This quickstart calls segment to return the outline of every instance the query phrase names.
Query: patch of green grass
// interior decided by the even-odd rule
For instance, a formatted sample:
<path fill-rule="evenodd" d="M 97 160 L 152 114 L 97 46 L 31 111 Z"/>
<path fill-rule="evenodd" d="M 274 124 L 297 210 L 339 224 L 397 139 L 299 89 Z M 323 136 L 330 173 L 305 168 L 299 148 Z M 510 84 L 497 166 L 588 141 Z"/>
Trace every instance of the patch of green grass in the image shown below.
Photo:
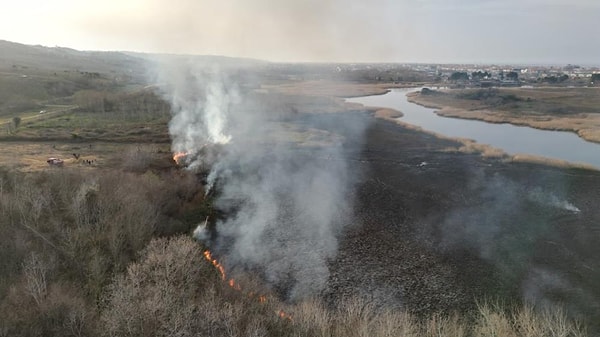
<path fill-rule="evenodd" d="M 79 112 L 72 111 L 60 116 L 37 120 L 28 121 L 20 126 L 16 133 L 9 135 L 0 135 L 0 139 L 18 138 L 25 140 L 33 140 L 47 138 L 70 140 L 69 139 L 142 142 L 146 141 L 157 142 L 168 141 L 168 132 L 167 127 L 169 116 L 148 116 L 142 119 L 114 112 L 108 113 L 101 113 Z"/>
<path fill-rule="evenodd" d="M 518 115 L 529 114 L 537 115 L 542 114 L 560 116 L 565 116 L 584 113 L 600 113 L 600 90 L 595 88 L 491 88 L 489 89 L 469 89 L 453 90 L 437 95 L 427 95 L 428 101 L 444 106 L 470 110 L 490 109 Z"/>

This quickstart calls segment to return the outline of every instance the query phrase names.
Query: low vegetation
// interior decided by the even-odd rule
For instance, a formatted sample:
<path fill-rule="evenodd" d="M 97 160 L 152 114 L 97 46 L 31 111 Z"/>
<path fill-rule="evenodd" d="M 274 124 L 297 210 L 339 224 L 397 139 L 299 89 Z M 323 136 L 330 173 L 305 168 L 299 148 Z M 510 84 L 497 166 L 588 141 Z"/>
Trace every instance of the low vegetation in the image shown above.
<path fill-rule="evenodd" d="M 488 109 L 513 114 L 517 116 L 538 115 L 546 115 L 560 117 L 589 113 L 599 113 L 598 106 L 600 101 L 597 88 L 488 88 L 486 89 L 470 89 L 448 90 L 443 91 L 427 89 L 421 95 L 426 101 L 433 105 L 472 110 L 479 110 Z"/>
<path fill-rule="evenodd" d="M 179 173 L 160 176 L 151 172 L 140 174 L 122 170 L 107 172 L 87 172 L 65 169 L 57 169 L 39 173 L 25 174 L 4 170 L 0 172 L 0 229 L 3 239 L 0 245 L 0 318 L 0 335 L 16 335 L 31 336 L 50 333 L 68 336 L 67 329 L 80 329 L 80 333 L 90 330 L 99 313 L 106 290 L 114 276 L 124 271 L 153 237 L 162 237 L 189 232 L 191 224 L 182 222 L 184 208 L 189 201 L 204 193 L 194 183 L 195 177 Z"/>
<path fill-rule="evenodd" d="M 409 94 L 409 101 L 439 110 L 441 116 L 481 120 L 493 123 L 510 123 L 548 130 L 559 130 L 576 132 L 580 137 L 593 142 L 600 142 L 600 97 L 598 88 L 557 88 L 544 87 L 540 88 L 502 88 L 446 90 L 425 90 L 418 94 Z"/>
<path fill-rule="evenodd" d="M 152 91 L 147 90 L 113 93 L 108 91 L 79 91 L 74 97 L 74 106 L 62 110 L 50 111 L 25 118 L 15 117 L 6 125 L 6 133 L 0 133 L 0 140 L 57 141 L 104 141 L 130 143 L 140 141 L 158 143 L 169 143 L 167 125 L 170 115 L 169 105 Z"/>

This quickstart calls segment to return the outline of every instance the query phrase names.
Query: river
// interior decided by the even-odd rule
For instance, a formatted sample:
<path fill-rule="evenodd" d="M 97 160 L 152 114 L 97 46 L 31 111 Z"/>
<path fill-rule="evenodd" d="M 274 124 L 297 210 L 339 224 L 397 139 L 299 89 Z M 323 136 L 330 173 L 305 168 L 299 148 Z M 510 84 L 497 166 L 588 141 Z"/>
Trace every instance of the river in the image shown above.
<path fill-rule="evenodd" d="M 442 135 L 454 138 L 466 138 L 474 140 L 478 143 L 485 144 L 501 149 L 508 154 L 526 154 L 578 163 L 588 164 L 600 169 L 600 144 L 588 142 L 571 132 L 542 130 L 524 126 L 517 126 L 505 123 L 501 124 L 472 120 L 443 117 L 436 114 L 435 109 L 427 108 L 407 101 L 406 93 L 418 91 L 418 87 L 409 89 L 392 89 L 388 94 L 349 98 L 347 102 L 358 103 L 368 106 L 391 108 L 400 111 L 405 115 L 399 119 L 402 121 Z"/>

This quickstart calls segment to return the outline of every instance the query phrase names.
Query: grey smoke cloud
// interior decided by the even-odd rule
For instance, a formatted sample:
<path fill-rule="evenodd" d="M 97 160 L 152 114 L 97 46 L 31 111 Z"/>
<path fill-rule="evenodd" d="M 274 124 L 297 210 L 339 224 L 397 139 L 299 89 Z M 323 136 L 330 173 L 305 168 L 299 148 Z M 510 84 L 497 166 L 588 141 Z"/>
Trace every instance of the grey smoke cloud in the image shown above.
<path fill-rule="evenodd" d="M 352 188 L 356 173 L 348 164 L 345 154 L 345 143 L 348 138 L 358 144 L 366 124 L 364 119 L 345 117 L 331 122 L 331 115 L 294 113 L 290 111 L 272 111 L 261 100 L 263 96 L 236 83 L 223 69 L 188 62 L 161 67 L 160 80 L 165 97 L 171 102 L 174 114 L 169 126 L 173 151 L 185 151 L 191 153 L 188 162 L 191 168 L 209 168 L 208 186 L 214 188 L 215 206 L 227 215 L 216 223 L 218 239 L 210 243 L 222 256 L 227 266 L 258 269 L 270 284 L 284 289 L 286 298 L 295 299 L 318 293 L 324 286 L 329 276 L 327 261 L 336 254 L 338 237 L 346 225 L 350 223 L 352 210 Z M 195 232 L 199 240 L 208 238 L 202 227 Z M 343 137 L 337 131 L 346 132 Z"/>
<path fill-rule="evenodd" d="M 32 6 L 27 2 L 9 1 L 0 13 L 0 38 L 34 44 L 56 45 L 89 50 L 120 50 L 188 54 L 212 54 L 258 58 L 274 61 L 367 62 L 427 62 L 450 63 L 464 62 L 487 63 L 597 63 L 600 58 L 600 45 L 595 43 L 600 3 L 593 0 L 425 0 L 403 1 L 379 0 L 368 1 L 356 0 L 296 0 L 278 1 L 256 0 L 182 0 L 175 2 L 163 0 L 143 1 L 92 0 L 83 2 L 56 0 L 51 3 Z"/>
<path fill-rule="evenodd" d="M 207 147 L 230 143 L 231 135 L 227 133 L 229 115 L 232 107 L 240 101 L 238 89 L 235 83 L 227 80 L 226 75 L 222 73 L 217 65 L 205 64 L 199 65 L 190 59 L 181 58 L 177 59 L 164 58 L 161 63 L 160 69 L 157 75 L 161 84 L 166 99 L 171 103 L 172 109 L 176 112 L 169 123 L 169 131 L 173 140 L 172 145 L 173 152 L 184 152 L 189 153 L 192 160 L 190 164 L 193 168 L 210 164 L 214 158 L 206 158 L 206 152 L 199 154 Z"/>

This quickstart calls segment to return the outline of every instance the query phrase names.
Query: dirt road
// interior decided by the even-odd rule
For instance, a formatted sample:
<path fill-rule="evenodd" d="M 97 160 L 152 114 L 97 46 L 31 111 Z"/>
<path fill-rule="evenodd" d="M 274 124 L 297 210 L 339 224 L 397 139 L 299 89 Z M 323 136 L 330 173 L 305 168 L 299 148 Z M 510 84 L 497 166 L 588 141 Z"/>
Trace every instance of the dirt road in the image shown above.
<path fill-rule="evenodd" d="M 23 117 L 21 117 L 21 123 L 24 122 L 47 118 L 71 111 L 79 107 L 80 106 L 74 105 L 48 105 L 48 110 L 41 110 L 45 112 L 40 112 L 33 114 L 27 114 Z M 12 122 L 12 118 L 0 120 L 0 124 L 7 124 Z"/>

